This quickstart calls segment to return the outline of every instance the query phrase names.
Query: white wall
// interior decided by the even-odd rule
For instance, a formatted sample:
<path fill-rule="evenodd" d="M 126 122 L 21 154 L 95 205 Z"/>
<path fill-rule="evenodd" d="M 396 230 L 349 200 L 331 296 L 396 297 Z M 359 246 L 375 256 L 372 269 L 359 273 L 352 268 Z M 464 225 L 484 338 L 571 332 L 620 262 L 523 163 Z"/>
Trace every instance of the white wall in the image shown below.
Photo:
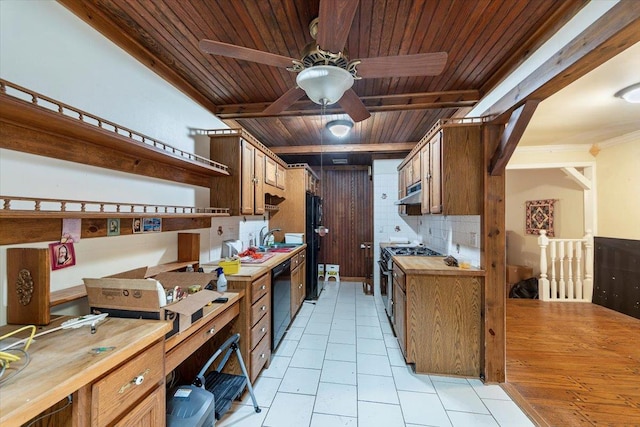
<path fill-rule="evenodd" d="M 225 127 L 221 121 L 171 86 L 54 1 L 25 1 L 1 0 L 0 5 L 0 77 L 14 83 L 191 152 L 206 153 L 206 147 L 197 146 L 189 132 L 190 127 L 208 129 Z M 4 195 L 196 206 L 209 206 L 209 189 L 195 187 L 6 150 L 0 150 L 0 194 Z M 97 277 L 141 266 L 173 261 L 177 257 L 176 233 L 167 233 L 87 239 L 76 244 L 77 266 L 51 272 L 51 290 L 82 284 L 82 277 Z M 6 246 L 0 248 L 0 323 L 6 323 Z M 210 245 L 216 243 L 219 236 L 208 229 L 192 231 L 201 233 L 201 259 L 205 261 L 217 255 Z M 238 238 L 241 232 L 237 219 L 214 220 L 212 229 L 217 230 L 217 222 L 234 224 L 223 238 Z M 19 246 L 45 248 L 48 242 Z M 249 223 L 258 222 L 247 234 L 263 221 L 249 218 Z"/>
<path fill-rule="evenodd" d="M 598 169 L 598 175 L 597 190 L 599 195 L 598 212 L 598 236 L 615 238 L 632 239 L 640 239 L 640 179 L 640 132 L 636 132 L 627 142 L 603 148 L 596 158 L 596 162 Z"/>

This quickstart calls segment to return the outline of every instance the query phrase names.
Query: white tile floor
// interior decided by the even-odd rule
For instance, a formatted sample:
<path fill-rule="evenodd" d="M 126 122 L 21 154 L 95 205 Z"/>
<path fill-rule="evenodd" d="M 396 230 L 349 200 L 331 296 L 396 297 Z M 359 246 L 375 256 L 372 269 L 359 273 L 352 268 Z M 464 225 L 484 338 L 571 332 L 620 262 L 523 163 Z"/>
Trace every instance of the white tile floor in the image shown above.
<path fill-rule="evenodd" d="M 219 427 L 355 427 L 480 426 L 525 427 L 534 425 L 498 385 L 484 385 L 480 380 L 416 374 L 405 363 L 388 321 L 380 300 L 363 294 L 360 283 L 343 282 L 338 284 L 331 280 L 316 303 L 305 302 L 277 350 L 272 357 L 270 368 L 262 372 L 254 385 L 256 397 L 263 412 L 255 413 L 247 393 L 242 402 L 235 402 L 231 410 L 215 425 Z"/>

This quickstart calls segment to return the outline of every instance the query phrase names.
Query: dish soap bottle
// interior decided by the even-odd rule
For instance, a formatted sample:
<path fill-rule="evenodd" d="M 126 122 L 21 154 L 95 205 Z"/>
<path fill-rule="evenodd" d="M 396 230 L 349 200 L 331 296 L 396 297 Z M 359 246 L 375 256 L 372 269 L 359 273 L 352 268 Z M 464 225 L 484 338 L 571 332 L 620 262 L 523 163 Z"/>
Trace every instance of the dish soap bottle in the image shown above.
<path fill-rule="evenodd" d="M 217 291 L 220 292 L 226 292 L 227 290 L 227 280 L 224 274 L 223 269 L 222 267 L 218 267 L 216 270 L 217 275 L 218 273 L 217 284 Z"/>

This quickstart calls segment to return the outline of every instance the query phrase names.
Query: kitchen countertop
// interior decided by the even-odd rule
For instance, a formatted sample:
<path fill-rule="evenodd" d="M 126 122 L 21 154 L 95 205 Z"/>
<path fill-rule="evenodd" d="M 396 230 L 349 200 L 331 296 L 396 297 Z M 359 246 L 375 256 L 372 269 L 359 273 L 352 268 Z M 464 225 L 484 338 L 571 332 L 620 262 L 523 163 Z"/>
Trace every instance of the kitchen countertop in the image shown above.
<path fill-rule="evenodd" d="M 265 274 L 281 263 L 297 254 L 304 251 L 307 245 L 302 243 L 302 245 L 289 252 L 272 252 L 276 255 L 260 264 L 241 264 L 238 273 L 226 276 L 228 280 L 239 281 L 252 281 Z M 218 261 L 208 263 L 200 263 L 200 266 L 207 272 L 215 272 L 215 270 L 218 266 Z"/>
<path fill-rule="evenodd" d="M 474 267 L 467 269 L 447 266 L 444 262 L 444 256 L 393 256 L 391 260 L 403 270 L 405 274 L 418 275 L 440 275 L 463 276 L 484 276 L 486 271 Z"/>

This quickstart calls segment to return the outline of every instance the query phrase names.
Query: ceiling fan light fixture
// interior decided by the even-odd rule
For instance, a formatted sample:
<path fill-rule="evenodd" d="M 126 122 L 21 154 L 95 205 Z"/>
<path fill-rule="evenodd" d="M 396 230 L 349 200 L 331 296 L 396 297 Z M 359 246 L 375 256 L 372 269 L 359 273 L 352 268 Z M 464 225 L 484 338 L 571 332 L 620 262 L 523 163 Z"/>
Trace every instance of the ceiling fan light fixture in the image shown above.
<path fill-rule="evenodd" d="M 348 120 L 334 120 L 329 122 L 326 126 L 329 131 L 335 136 L 339 138 L 343 138 L 349 133 L 353 126 L 352 122 Z"/>
<path fill-rule="evenodd" d="M 350 89 L 354 82 L 353 76 L 347 71 L 339 67 L 328 65 L 322 65 L 320 66 L 315 66 L 302 70 L 297 76 L 296 81 L 299 87 L 304 90 L 308 97 L 315 103 L 321 105 L 330 105 L 338 102 L 347 90 Z"/>
<path fill-rule="evenodd" d="M 635 84 L 627 87 L 617 92 L 615 96 L 625 100 L 630 103 L 640 103 L 640 82 Z"/>

